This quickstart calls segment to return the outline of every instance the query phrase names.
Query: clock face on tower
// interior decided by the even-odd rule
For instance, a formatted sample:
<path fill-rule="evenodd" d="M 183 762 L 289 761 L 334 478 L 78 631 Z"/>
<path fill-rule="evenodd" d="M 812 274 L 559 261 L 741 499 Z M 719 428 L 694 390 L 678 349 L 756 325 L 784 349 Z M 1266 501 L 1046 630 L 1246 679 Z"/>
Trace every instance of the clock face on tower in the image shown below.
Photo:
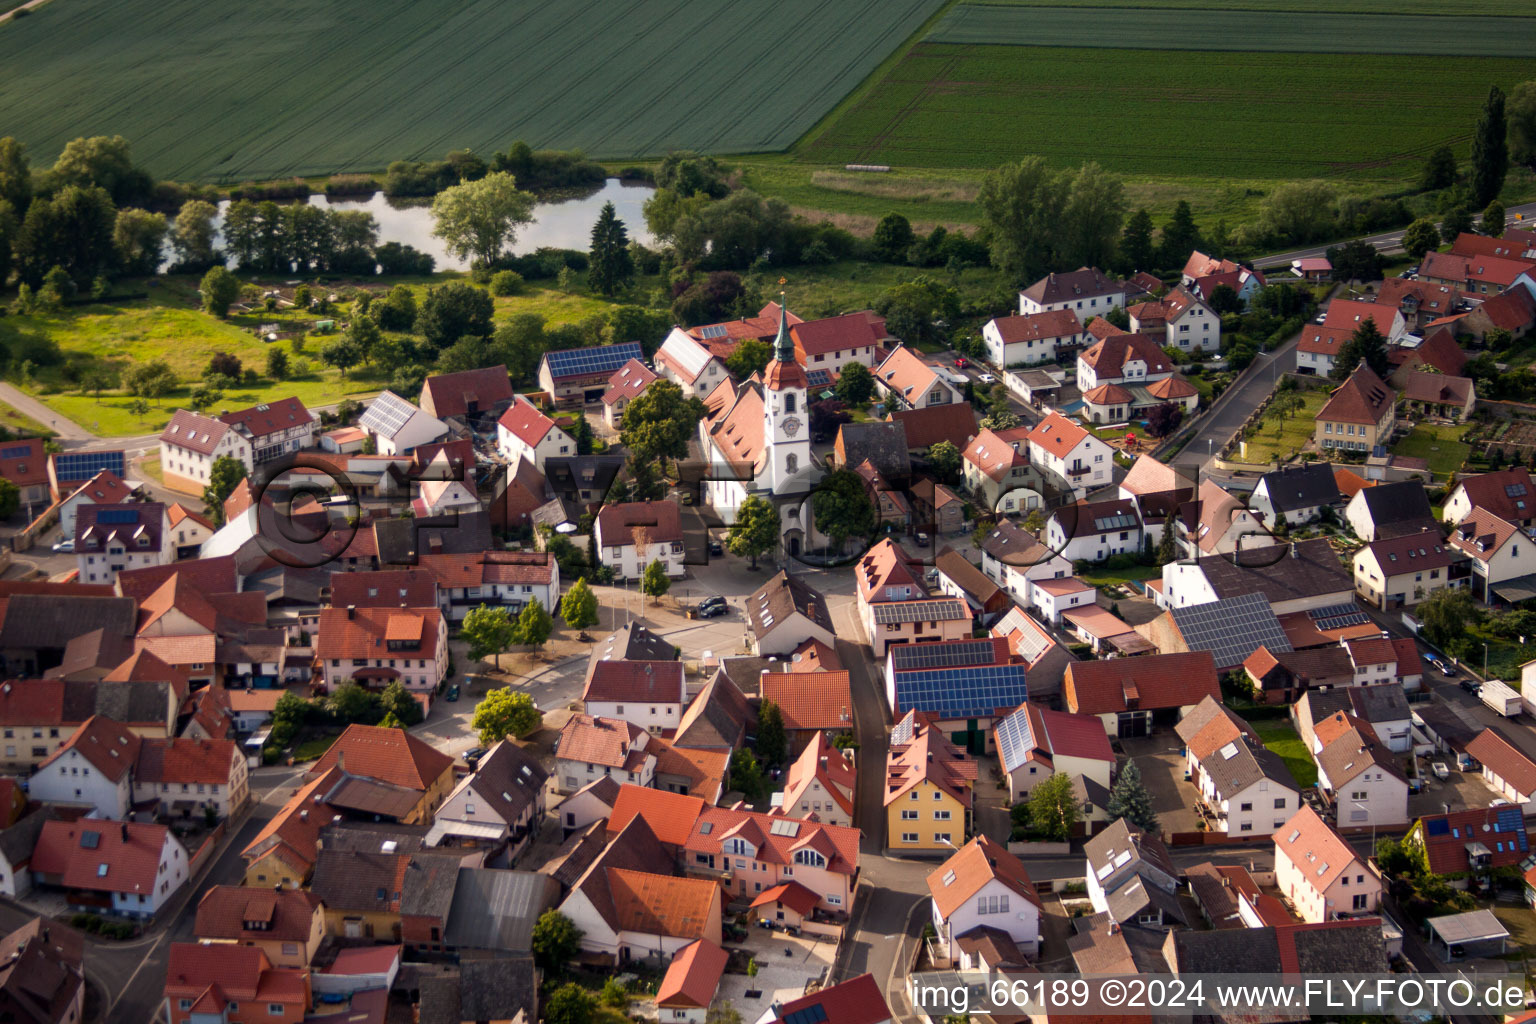
<path fill-rule="evenodd" d="M 798 418 L 791 416 L 784 421 L 783 425 L 783 429 L 786 435 L 790 437 L 796 436 L 800 430 L 801 426 L 801 422 Z"/>

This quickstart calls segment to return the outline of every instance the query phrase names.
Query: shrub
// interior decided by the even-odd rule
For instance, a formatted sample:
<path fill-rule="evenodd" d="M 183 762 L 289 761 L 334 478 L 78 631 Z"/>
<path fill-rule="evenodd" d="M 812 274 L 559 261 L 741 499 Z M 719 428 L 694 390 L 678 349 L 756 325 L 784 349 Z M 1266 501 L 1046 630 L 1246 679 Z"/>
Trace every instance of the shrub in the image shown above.
<path fill-rule="evenodd" d="M 524 281 L 522 276 L 515 271 L 509 270 L 499 270 L 490 277 L 490 289 L 493 295 L 503 297 L 515 295 L 521 291 Z"/>

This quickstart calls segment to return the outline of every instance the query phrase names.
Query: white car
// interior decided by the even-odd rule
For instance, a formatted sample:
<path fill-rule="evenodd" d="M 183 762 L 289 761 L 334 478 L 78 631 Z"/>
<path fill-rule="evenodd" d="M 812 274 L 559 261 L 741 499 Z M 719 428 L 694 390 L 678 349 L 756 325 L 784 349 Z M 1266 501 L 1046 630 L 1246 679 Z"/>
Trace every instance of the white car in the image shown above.
<path fill-rule="evenodd" d="M 75 542 L 73 538 L 67 538 L 56 543 L 52 547 L 52 551 L 56 553 L 67 554 L 75 553 Z"/>
<path fill-rule="evenodd" d="M 1448 779 L 1449 771 L 1446 765 L 1442 762 L 1434 762 L 1431 769 L 1436 778 L 1443 780 Z"/>
<path fill-rule="evenodd" d="M 997 377 L 989 373 L 980 373 L 977 378 L 980 383 L 989 385 L 996 383 Z"/>

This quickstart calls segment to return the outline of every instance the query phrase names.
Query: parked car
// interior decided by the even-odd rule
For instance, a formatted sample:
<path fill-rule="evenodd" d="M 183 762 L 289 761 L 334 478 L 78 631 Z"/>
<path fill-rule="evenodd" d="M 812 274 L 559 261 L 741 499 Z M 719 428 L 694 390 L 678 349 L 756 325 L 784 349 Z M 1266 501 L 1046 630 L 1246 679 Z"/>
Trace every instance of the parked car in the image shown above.
<path fill-rule="evenodd" d="M 978 381 L 983 384 L 991 385 L 997 382 L 997 377 L 990 373 L 981 373 L 978 377 Z"/>
<path fill-rule="evenodd" d="M 1481 685 L 1478 681 L 1470 679 L 1460 681 L 1460 685 L 1462 689 L 1470 694 L 1477 694 L 1481 689 Z"/>
<path fill-rule="evenodd" d="M 1458 673 L 1454 666 L 1446 662 L 1441 661 L 1438 666 L 1441 672 L 1449 679 L 1453 679 L 1458 678 Z"/>
<path fill-rule="evenodd" d="M 75 542 L 73 538 L 67 538 L 56 543 L 52 547 L 52 551 L 56 553 L 71 554 L 75 552 Z"/>
<path fill-rule="evenodd" d="M 445 699 L 450 702 L 458 702 L 460 695 L 460 685 L 454 684 L 446 691 Z"/>
<path fill-rule="evenodd" d="M 917 531 L 914 536 L 916 541 L 919 545 L 927 546 L 930 542 L 930 537 L 928 533 L 923 531 Z"/>
<path fill-rule="evenodd" d="M 1431 768 L 1432 772 L 1436 778 L 1443 780 L 1447 779 L 1449 774 L 1449 770 L 1446 764 L 1442 762 L 1434 762 Z"/>
<path fill-rule="evenodd" d="M 724 550 L 722 543 L 717 540 L 711 539 L 708 544 L 708 551 L 711 556 L 723 556 Z"/>
<path fill-rule="evenodd" d="M 486 754 L 486 749 L 482 747 L 475 747 L 465 752 L 461 757 L 469 766 L 474 767 L 478 762 Z"/>
<path fill-rule="evenodd" d="M 962 356 L 957 356 L 954 361 L 954 367 L 963 369 L 969 365 L 968 360 Z"/>
<path fill-rule="evenodd" d="M 1314 323 L 1320 325 L 1325 323 L 1326 319 L 1326 313 L 1320 311 L 1314 319 Z"/>
<path fill-rule="evenodd" d="M 719 596 L 711 596 L 699 602 L 697 609 L 697 613 L 700 618 L 711 618 L 728 614 L 728 606 L 724 598 Z"/>

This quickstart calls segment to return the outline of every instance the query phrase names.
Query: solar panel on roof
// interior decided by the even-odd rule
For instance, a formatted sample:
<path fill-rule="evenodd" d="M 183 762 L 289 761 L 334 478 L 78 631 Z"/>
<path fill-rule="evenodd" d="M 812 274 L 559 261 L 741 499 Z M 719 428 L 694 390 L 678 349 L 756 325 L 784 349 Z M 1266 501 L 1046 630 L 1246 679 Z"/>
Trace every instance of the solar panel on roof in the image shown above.
<path fill-rule="evenodd" d="M 783 1018 L 785 1024 L 820 1024 L 829 1020 L 823 1006 L 819 1004 L 814 1004 L 800 1010 L 794 1011 Z"/>
<path fill-rule="evenodd" d="M 1026 709 L 1022 708 L 1007 716 L 995 729 L 995 738 L 1005 769 L 1011 771 L 1023 764 L 1028 753 L 1038 744 L 1031 731 L 1029 717 Z"/>
<path fill-rule="evenodd" d="M 990 664 L 994 659 L 994 645 L 990 639 L 951 642 L 895 645 L 889 651 L 893 667 L 897 672 L 928 668 L 963 667 Z"/>
<path fill-rule="evenodd" d="M 360 426 L 374 433 L 393 438 L 418 410 L 412 404 L 390 392 L 385 392 L 371 403 L 360 419 Z"/>
<path fill-rule="evenodd" d="M 899 712 L 914 710 L 935 713 L 943 719 L 979 717 L 995 714 L 999 709 L 1016 707 L 1027 699 L 1025 667 L 1019 665 L 1004 665 L 910 671 L 896 675 L 896 701 Z"/>
<path fill-rule="evenodd" d="M 31 446 L 23 445 L 21 446 L 11 446 L 0 449 L 0 459 L 6 460 L 26 457 L 32 454 L 32 450 Z"/>
<path fill-rule="evenodd" d="M 1450 834 L 1450 826 L 1449 822 L 1443 819 L 1432 819 L 1425 822 L 1426 831 L 1429 836 L 1441 836 Z"/>
<path fill-rule="evenodd" d="M 725 325 L 710 325 L 703 327 L 700 331 L 700 337 L 704 339 L 713 339 L 729 336 L 729 328 Z"/>
<path fill-rule="evenodd" d="M 893 729 L 890 736 L 889 743 L 892 747 L 903 745 L 912 741 L 915 731 L 915 719 L 903 718 Z"/>
<path fill-rule="evenodd" d="M 104 470 L 112 472 L 120 477 L 125 475 L 125 454 L 121 451 L 101 451 L 97 452 L 82 452 L 60 453 L 54 456 L 55 471 L 58 478 L 62 480 L 85 480 Z"/>
<path fill-rule="evenodd" d="M 1508 497 L 1513 498 L 1524 497 L 1527 493 L 1527 487 L 1521 483 L 1515 483 L 1506 485 L 1505 492 Z"/>
<path fill-rule="evenodd" d="M 1096 518 L 1094 522 L 1097 531 L 1102 532 L 1123 529 L 1136 525 L 1136 517 L 1126 514 L 1118 514 L 1111 516 Z"/>
<path fill-rule="evenodd" d="M 1499 810 L 1496 817 L 1497 829 L 1502 832 L 1512 832 L 1516 833 L 1519 849 L 1523 852 L 1528 850 L 1528 838 L 1524 826 L 1523 813 L 1520 808 L 1511 806 Z"/>
<path fill-rule="evenodd" d="M 607 346 L 547 352 L 545 356 L 551 375 L 555 378 L 614 372 L 632 358 L 641 359 L 644 355 L 638 342 L 625 342 Z"/>
<path fill-rule="evenodd" d="M 876 603 L 872 606 L 876 624 L 933 619 L 937 620 L 950 620 L 963 618 L 968 615 L 968 611 L 962 608 L 961 603 L 953 599 L 926 600 Z"/>
<path fill-rule="evenodd" d="M 121 509 L 108 508 L 97 511 L 96 521 L 100 524 L 115 524 L 119 525 L 136 523 L 138 519 L 138 511 L 133 509 Z"/>
<path fill-rule="evenodd" d="M 808 384 L 812 387 L 823 387 L 830 386 L 832 381 L 830 372 L 826 370 L 812 370 L 807 372 Z"/>
<path fill-rule="evenodd" d="M 1171 610 L 1175 622 L 1190 651 L 1210 651 L 1218 669 L 1240 664 L 1262 644 L 1273 653 L 1289 652 L 1294 649 L 1263 594 L 1251 593 L 1227 599 Z"/>

